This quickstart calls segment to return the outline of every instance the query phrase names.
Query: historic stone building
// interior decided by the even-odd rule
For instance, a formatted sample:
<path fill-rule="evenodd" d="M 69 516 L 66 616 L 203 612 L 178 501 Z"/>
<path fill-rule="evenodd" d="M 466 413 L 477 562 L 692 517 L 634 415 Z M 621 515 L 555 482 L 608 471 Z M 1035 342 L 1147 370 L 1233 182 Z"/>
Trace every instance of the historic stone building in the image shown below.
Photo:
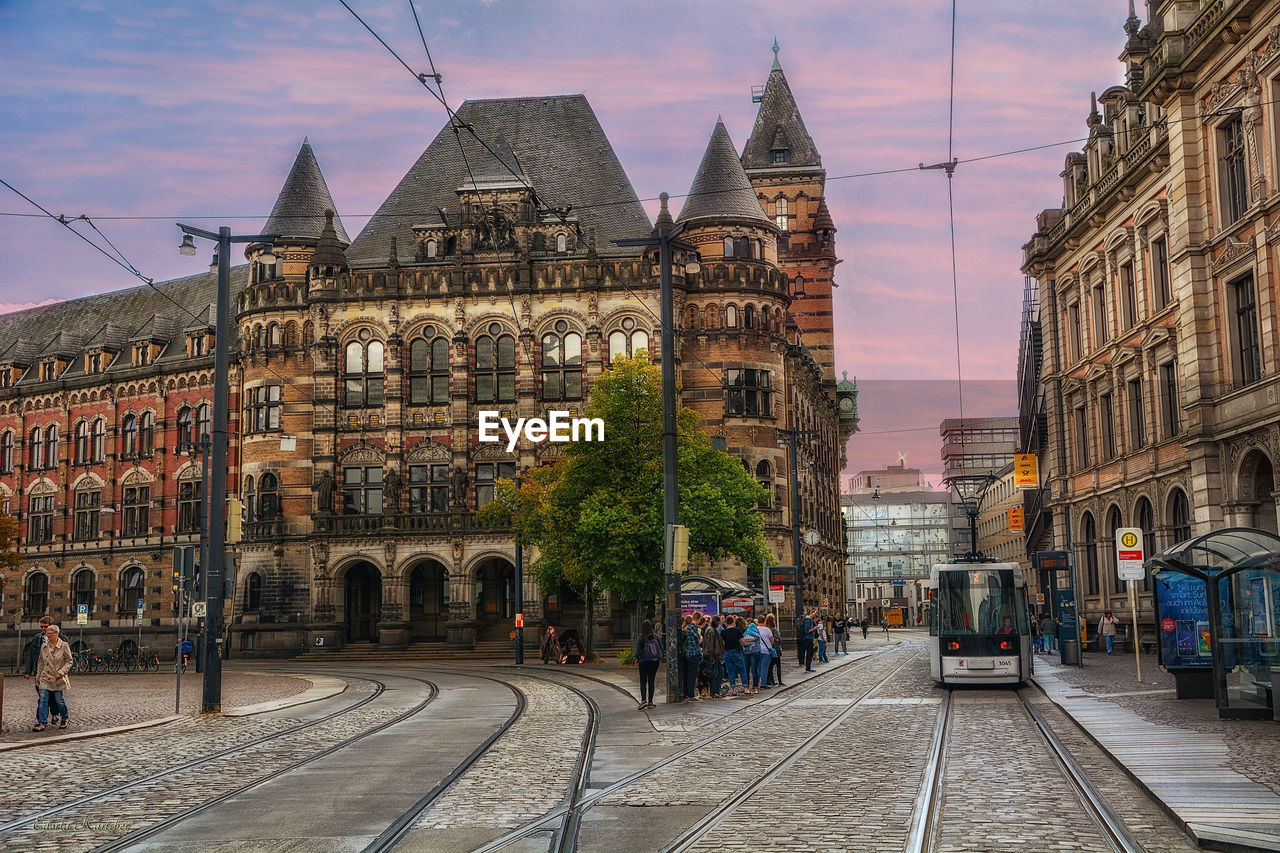
<path fill-rule="evenodd" d="M 1227 525 L 1277 529 L 1276 457 L 1280 450 L 1278 267 L 1280 260 L 1280 182 L 1280 3 L 1258 0 L 1161 0 L 1147 4 L 1151 20 L 1144 25 L 1130 7 L 1122 53 L 1126 81 L 1094 97 L 1086 121 L 1090 137 L 1083 152 L 1066 156 L 1061 207 L 1043 211 L 1025 248 L 1024 272 L 1036 279 L 1037 305 L 1024 336 L 1024 443 L 1041 453 L 1043 495 L 1027 503 L 1032 549 L 1043 548 L 1050 528 L 1054 547 L 1073 550 L 1081 611 L 1091 623 L 1108 607 L 1127 610 L 1124 584 L 1115 576 L 1114 531 L 1121 526 L 1146 530 L 1148 551 Z M 1151 588 L 1143 583 L 1140 618 L 1151 619 Z"/>
<path fill-rule="evenodd" d="M 654 229 L 584 96 L 466 101 L 456 115 L 476 136 L 445 126 L 354 240 L 347 236 L 309 142 L 303 145 L 261 234 L 277 234 L 272 264 L 255 243 L 233 275 L 232 445 L 225 477 L 247 512 L 228 616 L 231 654 L 279 654 L 364 643 L 391 650 L 429 641 L 460 647 L 506 639 L 514 613 L 514 547 L 509 531 L 480 525 L 476 516 L 499 480 L 556 458 L 560 445 L 479 443 L 478 412 L 491 409 L 522 418 L 582 409 L 593 381 L 615 356 L 646 350 L 661 360 L 656 251 L 615 245 Z M 214 276 L 208 274 L 0 316 L 0 497 L 21 522 L 22 566 L 6 575 L 2 626 L 7 648 L 45 610 L 68 625 L 79 603 L 88 604 L 90 633 L 108 645 L 133 634 L 136 599 L 144 600 L 144 631 L 167 649 L 176 610 L 169 580 L 171 546 L 198 542 L 202 513 L 200 460 L 174 454 L 178 443 L 208 435 L 211 409 Z M 760 511 L 777 561 L 791 563 L 791 513 L 821 536 L 804 553 L 810 604 L 843 598 L 843 548 L 838 489 L 844 442 L 856 428 L 855 388 L 835 381 L 831 306 L 836 231 L 823 199 L 824 172 L 776 57 L 752 133 L 741 157 L 718 122 L 678 219 L 701 254 L 700 272 L 677 265 L 675 282 L 682 400 L 774 496 Z M 526 625 L 571 624 L 593 617 L 604 633 L 626 627 L 620 601 L 603 601 L 592 615 L 572 588 L 545 595 L 526 581 Z M 799 460 L 800 505 L 790 507 L 790 462 L 779 428 L 812 430 Z M 759 569 L 730 563 L 699 568 L 743 580 Z"/>

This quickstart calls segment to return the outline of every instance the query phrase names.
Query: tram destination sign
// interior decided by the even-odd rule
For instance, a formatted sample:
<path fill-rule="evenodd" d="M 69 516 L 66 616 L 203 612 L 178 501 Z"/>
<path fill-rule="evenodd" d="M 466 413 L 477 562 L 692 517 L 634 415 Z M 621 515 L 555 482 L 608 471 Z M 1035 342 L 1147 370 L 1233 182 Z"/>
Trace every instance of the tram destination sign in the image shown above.
<path fill-rule="evenodd" d="M 1119 579 L 1129 581 L 1138 581 L 1142 580 L 1144 572 L 1143 568 L 1145 560 L 1143 531 L 1139 528 L 1118 528 L 1115 535 L 1117 566 L 1117 574 Z"/>
<path fill-rule="evenodd" d="M 1055 551 L 1040 551 L 1035 554 L 1035 567 L 1043 571 L 1066 571 L 1070 570 L 1069 552 L 1064 550 Z"/>
<path fill-rule="evenodd" d="M 774 565 L 768 567 L 768 582 L 770 586 L 792 586 L 796 585 L 797 573 L 795 565 Z"/>

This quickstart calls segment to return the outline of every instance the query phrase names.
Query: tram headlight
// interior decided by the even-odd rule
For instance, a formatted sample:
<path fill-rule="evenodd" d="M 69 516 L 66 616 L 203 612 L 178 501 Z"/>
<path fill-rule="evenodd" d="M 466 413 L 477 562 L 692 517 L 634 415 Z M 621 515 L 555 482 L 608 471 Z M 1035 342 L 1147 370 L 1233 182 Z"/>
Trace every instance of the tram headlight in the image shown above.
<path fill-rule="evenodd" d="M 960 648 L 960 644 L 958 642 L 953 640 L 948 643 L 948 651 L 958 652 Z"/>
<path fill-rule="evenodd" d="M 999 648 L 1004 651 L 1008 651 L 1011 647 L 1011 643 L 1007 640 L 1002 640 L 999 644 Z"/>

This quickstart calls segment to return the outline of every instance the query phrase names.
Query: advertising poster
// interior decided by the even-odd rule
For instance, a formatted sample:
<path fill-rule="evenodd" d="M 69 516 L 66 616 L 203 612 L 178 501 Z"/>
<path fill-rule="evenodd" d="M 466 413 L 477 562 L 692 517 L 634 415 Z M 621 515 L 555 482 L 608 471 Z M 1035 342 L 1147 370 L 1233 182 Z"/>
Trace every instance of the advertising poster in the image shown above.
<path fill-rule="evenodd" d="M 1211 669 L 1212 665 L 1208 607 L 1205 583 L 1199 579 L 1171 572 L 1158 572 L 1156 577 L 1157 620 L 1161 663 L 1166 669 Z"/>
<path fill-rule="evenodd" d="M 696 612 L 700 612 L 709 616 L 720 614 L 720 604 L 719 595 L 715 593 L 692 593 L 682 592 L 680 598 L 681 616 Z"/>

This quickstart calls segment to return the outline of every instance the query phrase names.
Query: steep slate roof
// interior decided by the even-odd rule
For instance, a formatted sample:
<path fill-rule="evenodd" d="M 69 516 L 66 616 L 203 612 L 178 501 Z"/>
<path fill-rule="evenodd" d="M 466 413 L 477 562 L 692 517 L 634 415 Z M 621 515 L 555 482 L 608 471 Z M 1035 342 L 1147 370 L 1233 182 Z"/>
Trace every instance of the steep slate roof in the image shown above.
<path fill-rule="evenodd" d="M 480 189 L 497 186 L 512 186 L 516 188 L 532 184 L 521 168 L 518 160 L 505 136 L 500 134 L 490 145 L 490 149 L 483 152 L 484 159 L 478 164 L 472 163 L 472 174 L 464 181 L 465 186 L 472 187 L 471 177 L 474 177 L 474 187 Z"/>
<path fill-rule="evenodd" d="M 731 217 L 758 221 L 773 226 L 772 222 L 763 210 L 722 120 L 718 119 L 686 200 L 676 221 L 680 223 L 702 218 L 716 218 Z"/>
<path fill-rule="evenodd" d="M 158 314 L 167 334 L 174 335 L 192 319 L 186 312 L 178 308 L 174 301 L 198 316 L 216 297 L 216 275 L 208 270 L 195 275 L 155 284 L 163 294 L 146 285 L 23 310 L 0 315 L 0 363 L 16 362 L 31 363 L 49 341 L 66 329 L 98 330 L 94 337 L 82 345 L 81 351 L 92 345 L 95 349 L 104 338 L 113 347 L 122 347 L 128 340 L 140 338 L 144 327 L 151 326 Z M 248 264 L 231 269 L 231 304 L 248 283 Z M 231 346 L 234 351 L 237 342 L 233 336 Z"/>
<path fill-rule="evenodd" d="M 109 322 L 102 325 L 98 330 L 84 345 L 84 350 L 97 349 L 107 349 L 119 351 L 127 344 L 129 337 L 129 330 Z"/>
<path fill-rule="evenodd" d="M 509 141 L 513 155 L 544 206 L 573 207 L 570 215 L 578 217 L 584 233 L 595 227 L 597 251 L 602 255 L 639 255 L 640 247 L 620 248 L 610 244 L 613 239 L 643 237 L 652 230 L 647 216 L 585 96 L 581 95 L 465 101 L 456 112 L 457 119 L 474 127 L 477 135 L 497 151 L 496 142 L 500 136 Z M 398 184 L 345 253 L 352 262 L 383 262 L 388 258 L 393 234 L 404 259 L 413 259 L 415 240 L 411 226 L 438 220 L 437 207 L 444 208 L 454 224 L 459 207 L 456 190 L 470 180 L 451 127 L 445 125 Z M 482 145 L 466 131 L 459 135 L 472 168 L 493 159 Z"/>
<path fill-rule="evenodd" d="M 272 211 L 260 234 L 278 234 L 284 237 L 300 237 L 313 239 L 319 236 L 324 225 L 324 210 L 336 208 L 309 141 L 305 138 L 278 196 Z M 339 218 L 334 225 L 339 238 L 346 245 L 350 241 Z"/>
<path fill-rule="evenodd" d="M 803 122 L 782 69 L 776 59 L 767 81 L 755 124 L 742 153 L 742 165 L 747 169 L 810 167 L 821 167 L 821 158 Z M 773 164 L 770 150 L 783 144 L 789 149 L 787 164 Z"/>

